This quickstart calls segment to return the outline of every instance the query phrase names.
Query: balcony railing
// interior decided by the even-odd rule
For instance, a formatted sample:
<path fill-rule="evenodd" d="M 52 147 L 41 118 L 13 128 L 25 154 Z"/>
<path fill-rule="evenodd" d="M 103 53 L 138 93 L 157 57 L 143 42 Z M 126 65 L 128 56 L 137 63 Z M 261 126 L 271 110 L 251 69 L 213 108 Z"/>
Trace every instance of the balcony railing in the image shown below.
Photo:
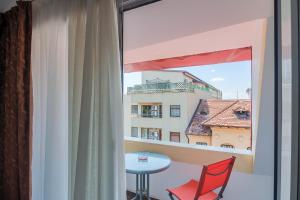
<path fill-rule="evenodd" d="M 132 87 L 128 87 L 127 92 L 129 93 L 127 94 L 142 93 L 155 93 L 174 92 L 194 92 L 195 90 L 195 86 L 191 83 L 187 83 L 183 82 L 173 83 L 168 82 L 166 83 L 152 83 L 136 85 Z"/>
<path fill-rule="evenodd" d="M 125 146 L 126 152 L 134 152 L 141 151 L 156 152 L 161 153 L 167 155 L 174 161 L 191 164 L 202 165 L 209 163 L 213 163 L 219 160 L 225 159 L 231 156 L 236 156 L 237 158 L 235 166 L 235 170 L 241 172 L 250 174 L 253 173 L 253 160 L 254 158 L 251 151 L 247 150 L 239 149 L 224 148 L 220 147 L 208 146 L 194 144 L 176 143 L 167 141 L 163 141 L 147 139 L 136 138 L 130 137 L 125 137 Z"/>
<path fill-rule="evenodd" d="M 142 113 L 140 116 L 140 117 L 145 118 L 162 118 L 162 114 L 156 114 L 156 115 L 148 113 Z"/>

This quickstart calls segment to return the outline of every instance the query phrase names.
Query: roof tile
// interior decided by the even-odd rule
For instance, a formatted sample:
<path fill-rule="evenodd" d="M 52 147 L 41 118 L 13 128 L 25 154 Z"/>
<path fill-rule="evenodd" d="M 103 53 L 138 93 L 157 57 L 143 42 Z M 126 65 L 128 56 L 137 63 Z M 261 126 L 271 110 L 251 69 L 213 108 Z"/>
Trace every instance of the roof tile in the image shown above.
<path fill-rule="evenodd" d="M 250 128 L 251 126 L 251 100 L 206 100 L 202 99 L 204 100 L 200 100 L 196 110 L 186 130 L 186 134 L 197 135 L 207 135 L 207 136 L 211 135 L 211 131 L 210 127 L 213 126 L 239 127 Z"/>

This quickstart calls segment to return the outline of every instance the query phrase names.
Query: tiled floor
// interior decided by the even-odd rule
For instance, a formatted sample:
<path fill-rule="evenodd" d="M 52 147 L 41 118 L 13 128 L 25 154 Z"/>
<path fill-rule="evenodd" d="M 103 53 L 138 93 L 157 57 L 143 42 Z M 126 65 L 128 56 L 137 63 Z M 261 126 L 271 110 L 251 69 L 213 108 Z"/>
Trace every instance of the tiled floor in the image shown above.
<path fill-rule="evenodd" d="M 127 200 L 132 200 L 130 199 L 134 198 L 135 194 L 136 193 L 134 193 L 127 191 Z M 151 198 L 151 200 L 159 200 L 157 199 Z M 145 200 L 147 199 L 145 198 L 144 198 Z"/>

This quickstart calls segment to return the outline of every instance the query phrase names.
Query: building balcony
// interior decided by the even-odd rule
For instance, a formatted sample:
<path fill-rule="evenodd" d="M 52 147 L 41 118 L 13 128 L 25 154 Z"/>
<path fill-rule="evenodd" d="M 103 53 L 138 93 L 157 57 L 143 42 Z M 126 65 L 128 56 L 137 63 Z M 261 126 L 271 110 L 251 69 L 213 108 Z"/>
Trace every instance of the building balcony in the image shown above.
<path fill-rule="evenodd" d="M 181 185 L 191 179 L 199 180 L 203 165 L 209 164 L 228 158 L 232 156 L 236 156 L 236 162 L 229 182 L 224 194 L 224 200 L 235 200 L 239 199 L 248 200 L 258 199 L 256 200 L 272 199 L 273 189 L 273 177 L 266 174 L 257 174 L 255 167 L 255 158 L 253 151 L 247 150 L 229 149 L 218 147 L 207 146 L 186 144 L 163 141 L 158 141 L 127 137 L 125 139 L 125 148 L 127 153 L 131 152 L 144 151 L 159 153 L 166 155 L 171 158 L 172 162 L 170 168 L 162 172 L 150 176 L 150 196 L 155 199 L 164 200 L 168 200 L 169 198 L 166 189 Z M 127 174 L 126 181 L 127 189 L 130 193 L 135 191 L 136 177 L 131 174 Z"/>
<path fill-rule="evenodd" d="M 161 114 L 155 114 L 143 113 L 139 115 L 134 115 L 132 116 L 143 118 L 162 118 L 163 115 Z"/>

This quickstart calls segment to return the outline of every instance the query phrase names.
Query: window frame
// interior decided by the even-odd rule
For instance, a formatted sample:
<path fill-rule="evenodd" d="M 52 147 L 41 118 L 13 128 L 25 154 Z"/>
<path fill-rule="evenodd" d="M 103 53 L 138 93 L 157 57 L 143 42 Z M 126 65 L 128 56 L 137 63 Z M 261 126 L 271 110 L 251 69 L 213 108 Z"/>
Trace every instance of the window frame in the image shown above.
<path fill-rule="evenodd" d="M 142 126 L 141 131 L 141 139 L 148 139 L 148 128 L 143 128 Z M 146 137 L 143 137 L 144 133 L 143 130 L 146 130 Z"/>
<path fill-rule="evenodd" d="M 282 14 L 281 8 L 282 0 L 274 0 L 274 40 L 275 74 L 274 73 L 275 79 L 275 102 L 274 106 L 275 112 L 275 123 L 274 127 L 275 131 L 274 138 L 275 142 L 274 149 L 274 191 L 273 200 L 280 200 L 280 189 L 281 181 L 280 177 L 281 163 L 281 143 L 282 139 L 281 126 L 280 116 L 282 112 L 281 107 L 282 100 L 281 93 L 281 87 L 282 81 L 280 77 L 281 75 L 281 55 L 282 48 L 281 41 L 282 43 L 281 34 L 282 33 L 281 26 L 281 12 Z M 127 8 L 127 9 L 123 7 L 122 0 L 117 0 L 118 10 L 118 18 L 120 49 L 121 70 L 122 86 L 124 81 L 123 68 L 123 35 L 124 31 L 123 26 L 123 12 L 143 6 L 147 5 L 147 3 L 143 3 L 142 5 L 135 7 Z M 294 175 L 292 182 L 300 189 L 300 185 L 298 175 L 300 172 L 298 169 L 298 162 L 300 159 L 297 154 L 300 154 L 300 148 L 298 142 L 294 140 L 293 148 L 297 150 L 296 155 L 293 155 L 293 163 L 292 163 Z M 296 40 L 298 44 L 294 44 L 293 49 L 297 54 L 300 46 L 298 39 L 298 34 L 299 32 L 298 27 L 299 23 L 293 23 L 298 25 L 292 29 L 293 36 L 292 41 Z M 300 17 L 299 13 L 297 0 L 292 0 L 293 7 L 292 12 L 293 20 L 300 22 Z M 291 136 L 295 139 L 298 139 L 298 134 L 300 131 L 295 124 L 292 132 L 295 133 Z M 292 98 L 298 98 L 294 101 L 298 108 L 299 104 L 298 99 L 299 99 L 299 95 L 296 91 L 292 91 L 296 93 Z M 293 57 L 292 59 L 294 64 L 292 66 L 293 69 L 297 67 L 299 62 L 297 58 Z M 300 196 L 295 188 L 291 188 L 291 193 L 296 196 L 296 195 Z M 298 114 L 294 120 L 299 120 Z M 153 2 L 162 1 L 160 0 L 153 0 Z M 298 73 L 294 76 L 300 76 Z M 122 89 L 123 92 L 123 86 Z"/>
<path fill-rule="evenodd" d="M 138 115 L 139 114 L 139 110 L 138 107 L 140 107 L 136 104 L 132 104 L 131 107 L 131 115 Z M 136 111 L 138 112 L 134 113 L 133 112 L 133 107 L 136 107 Z"/>
<path fill-rule="evenodd" d="M 154 140 L 154 141 L 157 139 L 153 139 L 149 137 L 150 133 L 150 129 L 157 129 L 158 131 L 158 135 L 159 139 L 157 141 L 161 141 L 162 139 L 162 129 L 160 128 L 148 128 L 142 127 L 141 130 L 141 139 L 147 139 Z M 146 130 L 146 137 L 143 137 L 143 130 Z"/>
<path fill-rule="evenodd" d="M 139 136 L 138 131 L 138 127 L 131 127 L 131 132 L 130 136 L 136 138 L 140 137 Z M 136 129 L 137 133 L 137 135 L 135 136 L 133 136 L 132 132 L 133 134 L 133 129 Z"/>
<path fill-rule="evenodd" d="M 171 131 L 169 135 L 169 141 L 172 142 L 180 143 L 181 141 L 180 132 L 177 132 Z M 178 139 L 178 141 L 174 141 L 172 140 L 172 136 L 178 136 L 179 141 Z"/>
<path fill-rule="evenodd" d="M 181 106 L 179 105 L 170 105 L 170 117 L 174 118 L 181 117 Z M 178 115 L 174 116 L 172 114 L 172 110 L 174 110 L 175 109 L 179 110 L 179 115 L 177 116 Z M 173 106 L 177 106 L 180 108 L 172 108 L 172 106 L 175 107 Z"/>
<path fill-rule="evenodd" d="M 155 105 L 147 104 L 143 104 L 145 105 L 141 105 L 141 116 L 144 118 L 162 118 L 162 105 L 160 104 Z M 144 107 L 150 107 L 150 109 L 146 112 L 148 113 L 144 113 Z M 156 114 L 153 114 L 153 112 L 156 112 Z"/>

